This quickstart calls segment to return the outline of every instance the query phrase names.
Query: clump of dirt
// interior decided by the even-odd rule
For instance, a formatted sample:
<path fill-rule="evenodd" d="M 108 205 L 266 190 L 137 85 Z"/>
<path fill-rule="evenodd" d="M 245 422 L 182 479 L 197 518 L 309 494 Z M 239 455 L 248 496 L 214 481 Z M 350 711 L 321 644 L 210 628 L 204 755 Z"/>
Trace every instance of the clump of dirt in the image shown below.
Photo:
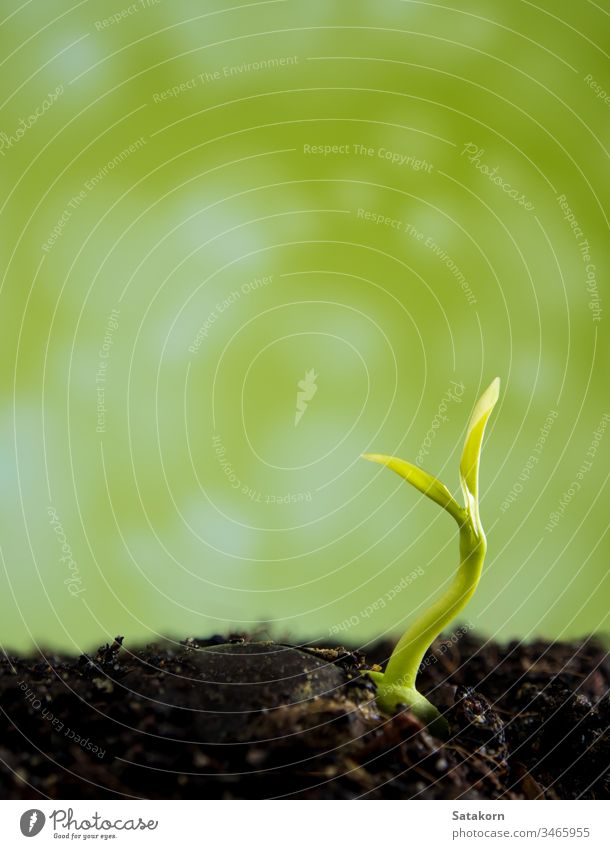
<path fill-rule="evenodd" d="M 294 646 L 251 640 L 247 636 L 217 637 L 129 649 L 120 636 L 91 655 L 72 658 L 41 653 L 37 658 L 4 657 L 0 663 L 0 793 L 3 798 L 311 798 L 536 799 L 606 798 L 610 789 L 609 671 L 606 653 L 597 642 L 510 644 L 483 643 L 467 632 L 456 644 L 437 641 L 423 661 L 419 687 L 443 712 L 450 726 L 448 739 L 436 739 L 407 709 L 390 718 L 378 712 L 374 686 L 364 673 L 387 660 L 393 646 L 382 642 L 365 648 L 367 653 L 342 647 Z"/>

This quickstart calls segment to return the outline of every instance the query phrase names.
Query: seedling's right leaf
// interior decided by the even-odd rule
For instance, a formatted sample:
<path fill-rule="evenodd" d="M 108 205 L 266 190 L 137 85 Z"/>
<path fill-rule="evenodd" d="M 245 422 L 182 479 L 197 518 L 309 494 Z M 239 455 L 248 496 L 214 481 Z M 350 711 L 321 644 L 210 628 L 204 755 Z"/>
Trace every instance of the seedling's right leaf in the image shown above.
<path fill-rule="evenodd" d="M 481 447 L 486 423 L 499 397 L 500 380 L 497 376 L 480 398 L 475 406 L 470 420 L 460 463 L 460 480 L 468 508 L 478 510 L 478 478 Z"/>
<path fill-rule="evenodd" d="M 428 497 L 448 511 L 460 523 L 463 519 L 463 511 L 444 484 L 427 472 L 415 465 L 395 457 L 377 454 L 362 454 L 364 459 L 386 466 L 392 470 Z"/>

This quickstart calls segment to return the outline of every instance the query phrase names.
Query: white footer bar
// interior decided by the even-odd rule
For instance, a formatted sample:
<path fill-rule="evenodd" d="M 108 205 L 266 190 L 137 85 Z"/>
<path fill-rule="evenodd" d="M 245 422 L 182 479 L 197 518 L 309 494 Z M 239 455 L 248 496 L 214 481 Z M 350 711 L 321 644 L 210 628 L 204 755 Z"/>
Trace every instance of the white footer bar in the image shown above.
<path fill-rule="evenodd" d="M 369 801 L 358 806 L 332 801 L 137 801 L 6 801 L 0 802 L 0 843 L 2 847 L 86 845 L 139 846 L 184 849 L 191 847 L 286 847 L 296 849 L 387 846 L 428 849 L 443 847 L 496 847 L 507 848 L 554 847 L 596 849 L 610 845 L 608 834 L 609 803 L 602 801 L 507 801 L 503 802 L 423 801 Z"/>

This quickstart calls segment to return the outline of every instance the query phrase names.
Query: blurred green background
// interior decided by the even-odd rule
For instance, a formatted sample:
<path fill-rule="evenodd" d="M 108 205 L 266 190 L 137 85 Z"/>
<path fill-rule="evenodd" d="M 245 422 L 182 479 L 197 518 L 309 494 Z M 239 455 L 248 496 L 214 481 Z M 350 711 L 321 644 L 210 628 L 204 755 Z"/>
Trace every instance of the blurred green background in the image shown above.
<path fill-rule="evenodd" d="M 275 636 L 358 644 L 395 632 L 450 580 L 457 558 L 456 533 L 449 517 L 389 472 L 358 459 L 368 449 L 416 460 L 456 490 L 459 456 L 472 404 L 495 374 L 502 378 L 502 397 L 487 434 L 482 469 L 482 512 L 490 542 L 483 583 L 463 619 L 484 636 L 568 638 L 607 628 L 608 398 L 609 341 L 607 336 L 609 59 L 610 7 L 607 2 L 361 2 L 357 0 L 273 0 L 240 5 L 220 2 L 10 0 L 2 4 L 0 98 L 1 243 L 0 643 L 22 651 L 36 643 L 77 652 L 124 633 L 128 642 L 253 629 Z M 394 588 L 415 569 L 418 577 L 389 600 Z"/>

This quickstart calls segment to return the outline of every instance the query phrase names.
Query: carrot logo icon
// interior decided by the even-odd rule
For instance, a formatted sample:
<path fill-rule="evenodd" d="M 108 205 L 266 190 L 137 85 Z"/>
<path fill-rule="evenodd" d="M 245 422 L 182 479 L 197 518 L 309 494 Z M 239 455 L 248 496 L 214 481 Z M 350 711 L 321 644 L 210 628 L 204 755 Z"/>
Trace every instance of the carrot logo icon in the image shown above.
<path fill-rule="evenodd" d="M 316 385 L 317 376 L 313 368 L 305 372 L 305 377 L 296 384 L 298 388 L 296 402 L 295 423 L 295 427 L 298 425 L 307 408 L 309 403 L 317 392 L 317 383 Z"/>
<path fill-rule="evenodd" d="M 40 833 L 45 823 L 45 815 L 40 809 L 30 809 L 23 813 L 20 819 L 20 828 L 23 835 L 29 837 L 35 836 Z"/>

